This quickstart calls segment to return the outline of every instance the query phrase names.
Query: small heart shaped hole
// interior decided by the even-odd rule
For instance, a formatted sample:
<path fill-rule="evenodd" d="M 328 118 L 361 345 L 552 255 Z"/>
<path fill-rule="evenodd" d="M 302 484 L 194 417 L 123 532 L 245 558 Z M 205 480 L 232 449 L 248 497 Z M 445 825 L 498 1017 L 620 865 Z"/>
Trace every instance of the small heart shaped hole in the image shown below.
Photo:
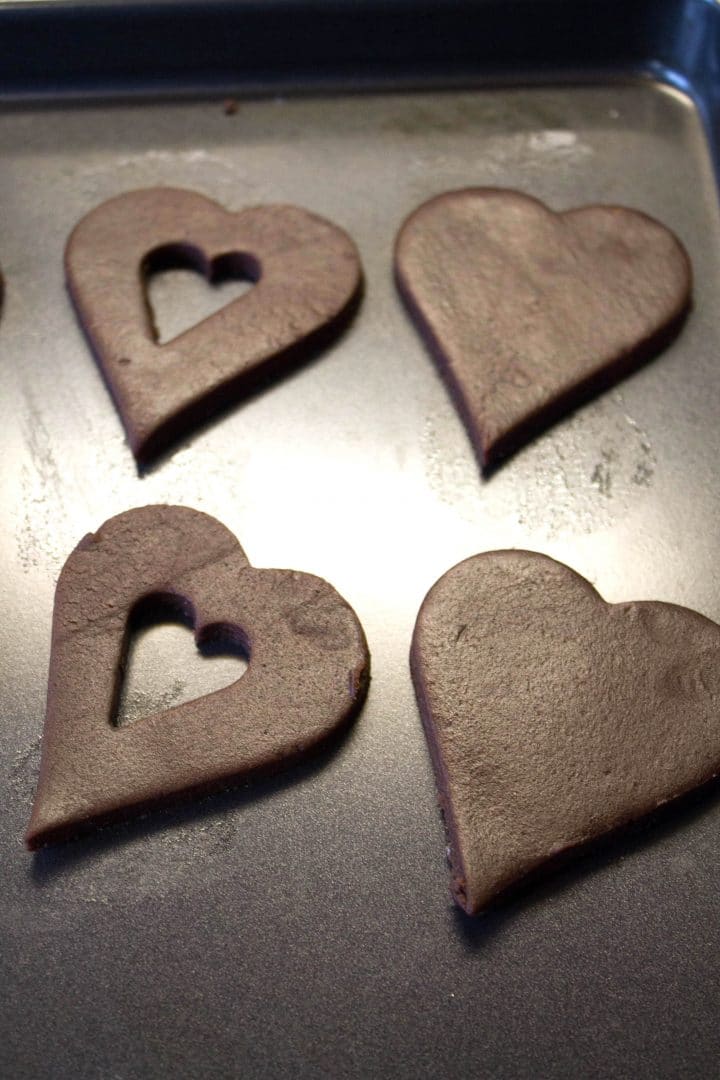
<path fill-rule="evenodd" d="M 183 598 L 172 595 L 158 594 L 144 600 L 134 608 L 128 621 L 123 658 L 119 672 L 112 722 L 116 727 L 134 723 L 150 715 L 195 699 L 236 682 L 247 671 L 248 661 L 247 645 L 239 628 L 218 623 L 205 627 L 196 645 L 192 638 L 195 617 L 191 604 Z"/>
<path fill-rule="evenodd" d="M 166 344 L 249 291 L 260 278 L 260 267 L 258 261 L 248 253 L 228 252 L 208 260 L 201 249 L 189 244 L 175 243 L 161 246 L 148 253 L 143 260 L 140 269 L 144 292 L 149 328 L 154 340 L 161 345 Z"/>

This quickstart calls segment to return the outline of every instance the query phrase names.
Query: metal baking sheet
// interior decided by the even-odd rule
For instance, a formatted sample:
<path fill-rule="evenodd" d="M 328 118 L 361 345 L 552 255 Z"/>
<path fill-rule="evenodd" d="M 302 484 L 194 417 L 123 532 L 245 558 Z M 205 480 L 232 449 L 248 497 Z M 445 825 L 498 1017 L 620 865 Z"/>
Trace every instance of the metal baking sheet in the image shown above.
<path fill-rule="evenodd" d="M 231 113 L 215 93 L 137 101 L 87 98 L 47 103 L 7 102 L 0 113 L 0 261 L 7 285 L 0 330 L 1 716 L 0 1075 L 11 1077 L 624 1077 L 711 1076 L 718 1072 L 720 803 L 712 790 L 647 827 L 623 835 L 476 921 L 461 916 L 450 903 L 442 824 L 406 659 L 417 606 L 438 576 L 464 556 L 498 547 L 521 546 L 555 555 L 588 577 L 608 600 L 661 599 L 684 604 L 720 621 L 718 461 L 720 230 L 716 181 L 705 128 L 712 100 L 648 79 L 617 78 L 600 83 L 351 93 L 242 96 Z M 352 731 L 333 753 L 288 774 L 31 856 L 22 848 L 39 762 L 54 585 L 64 559 L 82 535 L 124 509 L 153 502 L 180 503 L 210 512 L 236 532 L 253 563 L 315 572 L 331 581 L 353 605 L 365 626 L 374 662 L 369 700 Z M 695 308 L 680 338 L 660 358 L 556 425 L 483 481 L 462 423 L 394 291 L 390 258 L 395 231 L 412 208 L 439 191 L 475 184 L 519 187 L 559 209 L 597 201 L 638 207 L 674 228 L 691 253 L 695 274 Z M 231 207 L 288 200 L 330 217 L 356 238 L 367 274 L 365 302 L 349 331 L 323 356 L 188 438 L 144 477 L 138 476 L 119 421 L 65 294 L 61 254 L 71 228 L 87 210 L 120 191 L 160 184 L 194 188 Z M 175 626 L 141 641 L 127 710 L 133 716 L 232 677 L 232 660 L 193 661 L 191 635 Z M 156 298 L 169 322 L 193 303 L 188 280 L 175 279 Z"/>

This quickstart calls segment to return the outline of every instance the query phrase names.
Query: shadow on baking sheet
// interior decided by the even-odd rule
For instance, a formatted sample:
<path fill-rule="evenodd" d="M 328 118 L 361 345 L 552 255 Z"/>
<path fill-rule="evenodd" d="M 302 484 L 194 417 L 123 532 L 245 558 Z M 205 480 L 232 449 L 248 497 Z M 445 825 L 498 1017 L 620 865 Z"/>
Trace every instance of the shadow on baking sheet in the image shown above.
<path fill-rule="evenodd" d="M 160 424 L 136 452 L 138 475 L 143 476 L 152 472 L 182 447 L 186 445 L 240 406 L 258 396 L 272 386 L 292 377 L 301 368 L 311 367 L 350 329 L 361 307 L 365 290 L 364 278 L 345 306 L 332 320 L 297 343 L 268 358 L 259 370 L 252 372 L 244 372 L 212 392 L 189 404 L 181 411 Z M 108 390 L 112 397 L 112 391 L 105 379 Z"/>
<path fill-rule="evenodd" d="M 212 391 L 206 393 L 160 423 L 135 451 L 137 470 L 140 477 L 152 472 L 181 448 L 187 445 L 242 404 L 258 396 L 273 385 L 289 379 L 302 368 L 311 367 L 350 330 L 364 299 L 365 280 L 362 274 L 357 288 L 341 310 L 331 320 L 296 343 L 269 357 L 255 370 L 241 372 Z M 253 281 L 253 273 L 237 268 L 230 257 L 225 257 L 225 263 L 218 274 L 218 280 L 237 285 Z M 110 397 L 115 401 L 115 397 L 98 354 L 89 344 Z M 162 333 L 155 324 L 156 316 L 147 298 L 150 333 L 157 338 Z M 160 259 L 158 269 L 188 269 L 188 262 L 164 262 Z"/>
<path fill-rule="evenodd" d="M 681 833 L 705 816 L 720 808 L 720 775 L 713 780 L 664 806 L 648 816 L 547 863 L 502 894 L 494 903 L 478 916 L 470 916 L 454 906 L 453 921 L 457 933 L 472 950 L 479 950 L 518 916 L 530 909 L 552 900 L 556 896 L 571 889 L 580 881 L 604 870 L 643 849 L 648 849 L 676 833 Z"/>
<path fill-rule="evenodd" d="M 139 842 L 176 828 L 198 826 L 208 819 L 221 820 L 246 805 L 270 798 L 287 787 L 301 785 L 315 777 L 342 748 L 349 746 L 355 734 L 355 721 L 365 703 L 361 700 L 357 710 L 340 729 L 334 732 L 308 757 L 271 774 L 261 774 L 239 781 L 237 785 L 212 794 L 178 796 L 178 804 L 167 804 L 148 811 L 142 816 L 101 826 L 90 827 L 73 839 L 40 849 L 33 854 L 30 877 L 36 884 L 42 886 L 91 862 L 96 855 L 116 847 Z"/>

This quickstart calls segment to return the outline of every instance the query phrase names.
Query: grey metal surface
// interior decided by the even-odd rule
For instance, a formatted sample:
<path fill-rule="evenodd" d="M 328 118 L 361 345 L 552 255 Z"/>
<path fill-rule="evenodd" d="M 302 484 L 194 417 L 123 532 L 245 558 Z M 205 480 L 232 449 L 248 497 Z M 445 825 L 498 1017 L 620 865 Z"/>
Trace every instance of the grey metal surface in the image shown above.
<path fill-rule="evenodd" d="M 431 771 L 409 678 L 407 653 L 416 610 L 432 582 L 459 559 L 481 550 L 515 545 L 546 552 L 585 574 L 608 600 L 664 598 L 720 619 L 717 543 L 720 521 L 715 475 L 718 456 L 720 236 L 716 187 L 698 116 L 688 99 L 650 83 L 614 86 L 258 101 L 225 115 L 221 103 L 10 109 L 0 114 L 0 258 L 7 290 L 0 328 L 1 549 L 0 902 L 0 1075 L 24 1077 L 700 1076 L 717 1074 L 720 806 L 712 794 L 582 860 L 483 918 L 470 922 L 453 910 Z M 353 604 L 366 629 L 374 661 L 367 707 L 343 745 L 314 767 L 30 857 L 21 847 L 38 769 L 54 582 L 76 540 L 114 513 L 155 500 L 186 504 L 212 513 L 236 532 L 253 563 L 320 573 Z M 562 208 L 598 201 L 638 207 L 673 227 L 690 251 L 696 275 L 695 309 L 679 341 L 660 358 L 535 441 L 483 482 L 462 425 L 392 286 L 393 235 L 410 209 L 441 190 L 472 184 L 515 186 Z M 232 208 L 272 201 L 294 201 L 345 226 L 360 246 L 368 283 L 364 305 L 349 332 L 326 355 L 204 429 L 140 479 L 63 287 L 62 252 L 69 230 L 86 211 L 113 194 L 158 183 L 196 188 Z M 180 668 L 141 673 L 136 689 L 152 704 L 199 692 L 210 684 L 187 633 L 173 629 L 160 645 Z"/>

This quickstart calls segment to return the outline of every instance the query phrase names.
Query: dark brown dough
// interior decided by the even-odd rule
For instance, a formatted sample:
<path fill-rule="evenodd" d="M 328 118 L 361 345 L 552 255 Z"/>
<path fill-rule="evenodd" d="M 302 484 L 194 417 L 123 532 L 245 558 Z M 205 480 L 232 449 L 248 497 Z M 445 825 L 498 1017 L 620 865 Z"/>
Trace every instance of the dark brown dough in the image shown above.
<path fill-rule="evenodd" d="M 221 787 L 256 772 L 275 770 L 312 750 L 357 713 L 366 695 L 370 662 L 362 629 L 351 607 L 322 579 L 296 571 L 252 568 L 234 536 L 215 519 L 193 510 L 171 506 L 150 506 L 120 514 L 83 539 L 64 565 L 56 590 L 46 719 L 39 784 L 26 840 L 31 850 L 75 833 L 90 824 L 128 816 L 169 799 Z M 135 606 L 157 596 L 174 598 L 191 617 L 198 642 L 216 635 L 219 627 L 241 639 L 250 655 L 246 674 L 228 687 L 120 728 L 112 724 L 129 619 Z"/>
<path fill-rule="evenodd" d="M 546 556 L 520 551 L 503 551 L 474 556 L 448 571 L 430 591 L 417 618 L 411 653 L 413 679 L 432 756 L 449 840 L 455 899 L 470 915 L 479 912 L 501 891 L 555 857 L 639 817 L 713 778 L 720 770 L 720 628 L 699 614 L 673 605 L 654 602 L 607 604 L 584 578 Z"/>
<path fill-rule="evenodd" d="M 445 193 L 423 204 L 408 218 L 397 237 L 395 259 L 397 282 L 411 314 L 426 339 L 457 403 L 483 468 L 491 466 L 569 408 L 656 354 L 676 333 L 690 305 L 691 266 L 683 247 L 667 228 L 642 213 L 622 208 L 597 206 L 555 213 L 534 198 L 508 190 L 478 188 Z"/>
<path fill-rule="evenodd" d="M 68 240 L 65 257 L 68 286 L 82 324 L 120 412 L 133 453 L 145 461 L 219 407 L 256 388 L 259 380 L 278 374 L 338 332 L 352 311 L 361 286 L 361 267 L 356 248 L 346 233 L 329 222 L 298 207 L 279 205 L 250 208 L 234 213 L 193 191 L 159 188 L 130 192 L 103 203 L 81 220 Z M 250 291 L 164 345 L 158 345 L 143 287 L 147 266 L 171 263 L 180 256 L 211 278 L 225 259 L 239 261 L 258 282 Z"/>

